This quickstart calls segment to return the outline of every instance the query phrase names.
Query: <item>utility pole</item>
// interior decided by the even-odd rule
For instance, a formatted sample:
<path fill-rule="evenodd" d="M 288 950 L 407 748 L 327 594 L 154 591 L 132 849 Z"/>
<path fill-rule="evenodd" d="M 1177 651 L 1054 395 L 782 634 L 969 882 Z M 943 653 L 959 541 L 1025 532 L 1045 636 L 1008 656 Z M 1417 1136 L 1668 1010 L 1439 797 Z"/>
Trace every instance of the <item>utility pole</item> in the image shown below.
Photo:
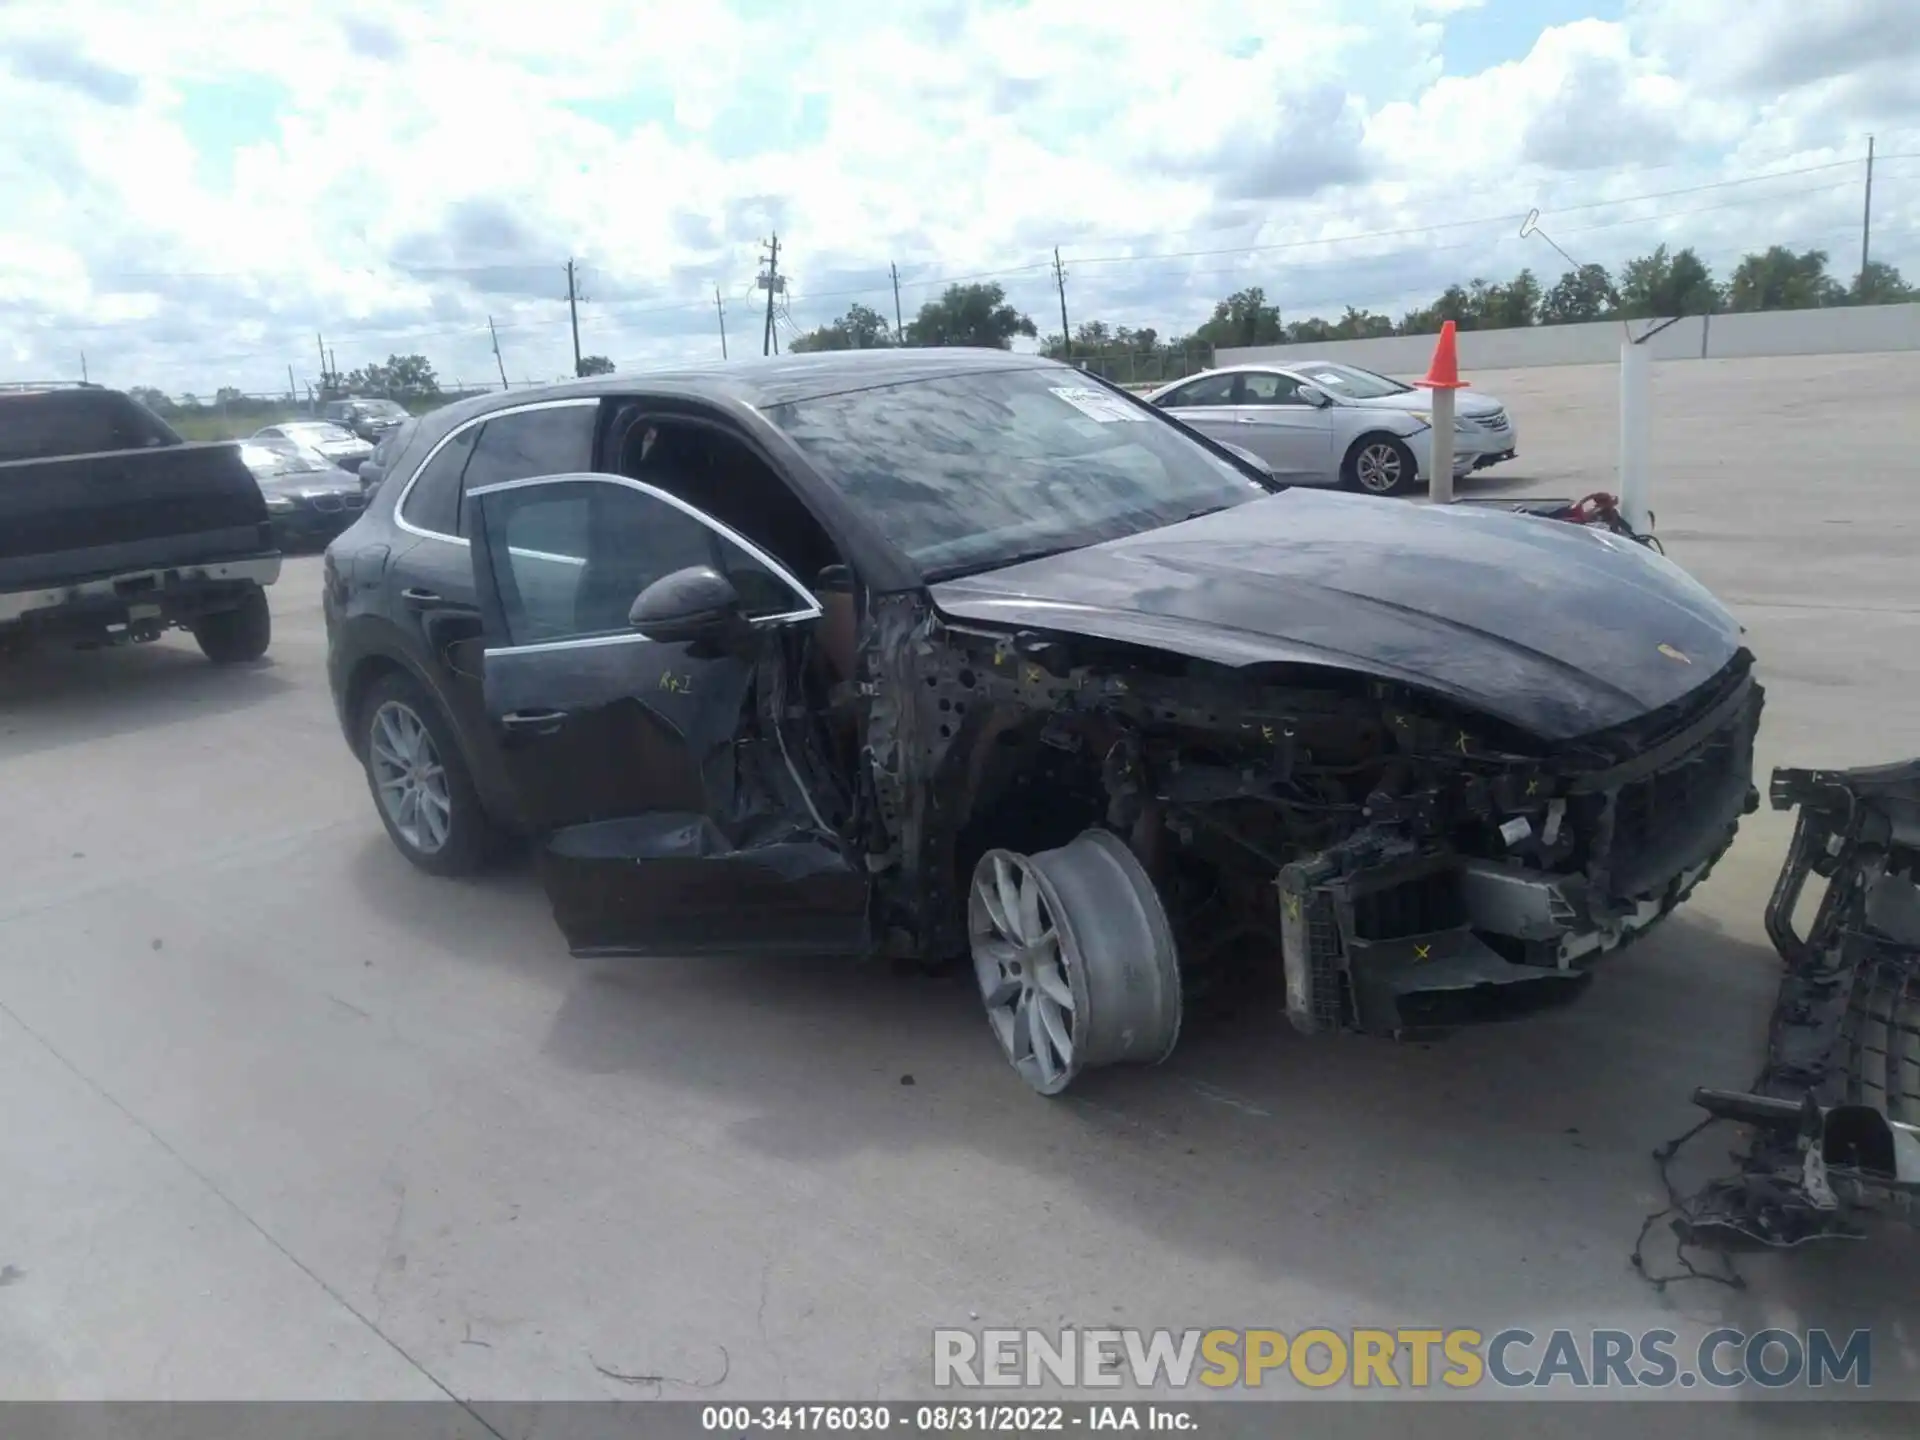
<path fill-rule="evenodd" d="M 577 378 L 580 374 L 581 355 L 578 329 L 576 269 L 574 260 L 569 258 L 566 267 L 568 298 L 572 331 L 572 338 L 575 374 Z"/>
<path fill-rule="evenodd" d="M 716 284 L 714 292 L 716 311 L 718 317 L 723 360 L 728 359 L 724 303 L 720 289 Z"/>
<path fill-rule="evenodd" d="M 85 384 L 89 383 L 89 374 L 86 356 L 84 351 L 80 351 L 80 355 L 82 371 L 82 383 Z"/>
<path fill-rule="evenodd" d="M 321 388 L 325 390 L 329 378 L 328 374 L 329 366 L 323 335 L 316 332 L 316 344 L 318 352 Z"/>
<path fill-rule="evenodd" d="M 1054 269 L 1059 297 L 1062 327 L 1063 358 L 1070 363 L 1072 359 L 1072 346 L 1064 287 L 1065 273 L 1058 247 L 1054 249 Z"/>
<path fill-rule="evenodd" d="M 339 374 L 337 366 L 337 358 L 330 347 L 327 353 L 328 365 L 336 388 L 339 388 Z"/>
<path fill-rule="evenodd" d="M 768 242 L 767 271 L 756 279 L 757 286 L 767 292 L 767 300 L 763 341 L 763 355 L 777 354 L 777 337 L 774 320 L 776 295 L 785 293 L 785 278 L 778 274 L 778 261 L 780 244 L 776 231 Z"/>
<path fill-rule="evenodd" d="M 504 392 L 510 389 L 500 349 L 498 343 L 497 334 L 492 317 L 489 314 L 488 319 L 490 337 Z"/>
<path fill-rule="evenodd" d="M 896 314 L 896 343 L 904 343 L 904 331 L 901 308 L 900 287 L 897 264 L 890 264 L 893 292 Z"/>
<path fill-rule="evenodd" d="M 1867 269 L 1869 262 L 1874 149 L 1874 137 L 1870 135 L 1868 140 L 1860 274 L 1859 285 L 1864 296 L 1867 280 Z"/>
<path fill-rule="evenodd" d="M 297 404 L 298 390 L 293 367 L 290 362 L 288 367 L 289 383 L 289 404 Z"/>

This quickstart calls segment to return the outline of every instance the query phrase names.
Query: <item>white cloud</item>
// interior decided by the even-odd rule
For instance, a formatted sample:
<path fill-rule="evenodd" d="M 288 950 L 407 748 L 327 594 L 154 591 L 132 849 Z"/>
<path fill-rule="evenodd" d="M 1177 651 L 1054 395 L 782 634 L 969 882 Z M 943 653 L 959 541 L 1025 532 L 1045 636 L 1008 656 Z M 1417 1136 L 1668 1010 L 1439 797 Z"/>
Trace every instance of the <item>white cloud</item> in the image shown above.
<path fill-rule="evenodd" d="M 550 378 L 571 365 L 562 264 L 576 255 L 589 279 L 581 343 L 625 364 L 715 353 L 714 288 L 747 334 L 760 241 L 778 228 L 797 322 L 815 325 L 859 298 L 891 314 L 890 263 L 899 263 L 908 314 L 945 279 L 994 272 L 1043 327 L 1058 313 L 1048 267 L 1062 247 L 1073 317 L 1186 330 L 1238 284 L 1261 283 L 1293 314 L 1354 304 L 1399 311 L 1455 279 L 1561 265 L 1538 241 L 1520 242 L 1510 217 L 1540 204 L 1555 238 L 1581 256 L 1612 262 L 1662 241 L 1697 244 L 1718 265 L 1776 239 L 1850 255 L 1857 245 L 1858 155 L 1870 130 L 1888 157 L 1920 152 L 1920 28 L 1903 22 L 1912 0 L 1630 0 L 1624 22 L 1589 19 L 1520 38 L 1510 60 L 1474 75 L 1441 75 L 1444 24 L 1473 0 L 1214 0 L 1178 11 L 1075 0 L 921 0 L 889 6 L 579 0 L 537 25 L 512 5 L 300 6 L 231 0 L 17 0 L 0 14 L 0 378 L 92 372 L 123 384 L 264 389 L 313 374 L 316 330 L 346 365 L 417 349 L 450 378 L 490 373 L 486 318 L 495 318 L 511 371 Z M 1920 256 L 1920 160 L 1888 159 L 1876 187 L 1876 255 Z M 1775 180 L 1624 204 L 1626 198 L 1823 165 Z"/>

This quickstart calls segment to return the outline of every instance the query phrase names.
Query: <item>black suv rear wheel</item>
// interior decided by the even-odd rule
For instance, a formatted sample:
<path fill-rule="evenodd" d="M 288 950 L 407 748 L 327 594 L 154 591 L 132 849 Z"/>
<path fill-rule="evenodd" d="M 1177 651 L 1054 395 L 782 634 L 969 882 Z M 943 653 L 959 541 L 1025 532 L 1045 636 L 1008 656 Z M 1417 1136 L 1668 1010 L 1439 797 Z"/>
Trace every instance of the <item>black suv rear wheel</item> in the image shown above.
<path fill-rule="evenodd" d="M 467 875 L 481 868 L 499 852 L 502 835 L 481 802 L 454 730 L 431 695 L 410 675 L 395 672 L 375 681 L 362 701 L 357 721 L 359 748 L 377 814 L 400 852 L 419 869 L 437 876 Z"/>

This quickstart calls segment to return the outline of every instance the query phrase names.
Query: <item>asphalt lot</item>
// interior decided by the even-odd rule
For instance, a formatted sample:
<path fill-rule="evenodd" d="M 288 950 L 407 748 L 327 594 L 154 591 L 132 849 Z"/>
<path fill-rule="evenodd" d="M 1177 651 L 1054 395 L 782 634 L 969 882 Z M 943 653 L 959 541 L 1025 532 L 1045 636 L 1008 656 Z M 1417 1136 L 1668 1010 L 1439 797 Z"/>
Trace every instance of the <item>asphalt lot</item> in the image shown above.
<path fill-rule="evenodd" d="M 1642 1216 L 1660 1202 L 1648 1151 L 1692 1122 L 1690 1088 L 1750 1079 L 1778 971 L 1760 924 L 1788 826 L 1764 810 L 1682 915 L 1612 965 L 1574 1009 L 1424 1047 L 1295 1038 L 1275 1016 L 1249 1016 L 1193 1034 L 1162 1070 L 1109 1073 L 1062 1102 L 1035 1099 L 1000 1062 L 969 987 L 836 965 L 571 961 L 528 874 L 451 884 L 415 875 L 390 848 L 335 724 L 325 687 L 317 559 L 298 559 L 273 593 L 278 630 L 268 664 L 219 673 L 184 640 L 110 654 L 36 656 L 0 670 L 0 1190 L 0 1398 L 841 1398 L 926 1394 L 933 1326 L 1651 1326 L 1876 1325 L 1874 1393 L 1920 1395 L 1913 1319 L 1920 1243 L 1743 1261 L 1748 1290 L 1684 1284 L 1659 1295 L 1626 1264 Z M 1769 689 L 1760 764 L 1852 765 L 1920 752 L 1919 544 L 1920 354 L 1657 366 L 1652 502 L 1668 549 L 1742 615 Z M 1507 403 L 1521 429 L 1521 458 L 1464 484 L 1463 493 L 1579 493 L 1612 485 L 1614 370 L 1597 367 L 1469 376 Z"/>

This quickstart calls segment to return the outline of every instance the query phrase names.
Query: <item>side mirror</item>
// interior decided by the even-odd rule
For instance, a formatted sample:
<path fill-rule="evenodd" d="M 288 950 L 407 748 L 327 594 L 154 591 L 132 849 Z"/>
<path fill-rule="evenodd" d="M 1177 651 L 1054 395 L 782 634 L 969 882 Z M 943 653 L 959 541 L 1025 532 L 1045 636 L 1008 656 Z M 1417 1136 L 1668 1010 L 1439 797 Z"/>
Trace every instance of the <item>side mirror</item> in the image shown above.
<path fill-rule="evenodd" d="M 1332 398 L 1324 391 L 1314 386 L 1302 384 L 1299 388 L 1297 394 L 1307 404 L 1315 408 L 1327 408 L 1333 403 Z"/>
<path fill-rule="evenodd" d="M 689 642 L 724 645 L 749 629 L 739 596 L 731 580 L 710 566 L 695 566 L 676 571 L 653 582 L 637 597 L 629 611 L 629 624 L 652 640 L 670 643 Z"/>

